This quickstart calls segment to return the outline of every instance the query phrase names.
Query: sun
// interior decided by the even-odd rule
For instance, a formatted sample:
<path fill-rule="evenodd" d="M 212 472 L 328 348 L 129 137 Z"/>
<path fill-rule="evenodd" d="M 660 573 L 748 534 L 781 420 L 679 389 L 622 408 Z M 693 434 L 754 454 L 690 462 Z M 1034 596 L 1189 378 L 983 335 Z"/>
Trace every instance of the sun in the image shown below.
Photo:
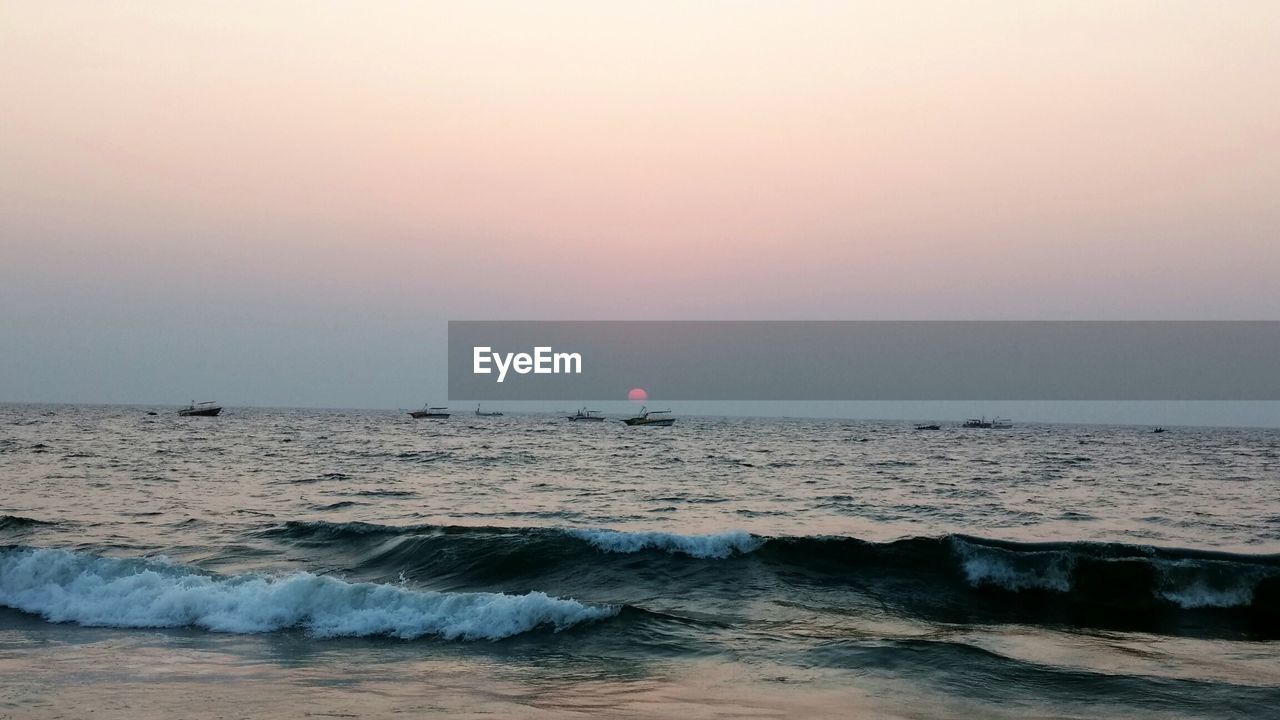
<path fill-rule="evenodd" d="M 628 400 L 639 402 L 647 401 L 648 397 L 647 392 L 642 388 L 637 387 L 632 389 L 627 393 Z"/>

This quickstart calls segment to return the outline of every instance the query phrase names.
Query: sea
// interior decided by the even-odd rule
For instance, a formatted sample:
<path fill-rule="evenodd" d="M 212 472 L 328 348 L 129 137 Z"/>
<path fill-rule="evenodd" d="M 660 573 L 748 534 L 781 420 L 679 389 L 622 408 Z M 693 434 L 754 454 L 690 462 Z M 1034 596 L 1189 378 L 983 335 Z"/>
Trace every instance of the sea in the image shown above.
<path fill-rule="evenodd" d="M 403 411 L 227 408 L 219 418 L 179 417 L 175 408 L 4 405 L 0 407 L 0 718 L 512 717 L 551 718 L 1278 718 L 1280 708 L 1280 429 L 1018 424 L 1007 430 L 962 429 L 954 418 L 932 432 L 898 421 L 679 416 L 671 428 L 570 421 L 553 413 L 413 420 Z"/>

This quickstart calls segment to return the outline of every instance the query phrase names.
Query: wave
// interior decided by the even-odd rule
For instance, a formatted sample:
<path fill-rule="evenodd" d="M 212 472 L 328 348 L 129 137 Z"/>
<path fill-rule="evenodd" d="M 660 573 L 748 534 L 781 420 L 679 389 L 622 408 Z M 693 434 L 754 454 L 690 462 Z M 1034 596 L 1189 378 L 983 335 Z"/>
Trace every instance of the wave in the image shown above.
<path fill-rule="evenodd" d="M 1142 546 L 1077 542 L 1033 545 L 985 541 L 969 538 L 953 537 L 948 540 L 961 562 L 968 582 L 975 587 L 989 585 L 1009 591 L 1040 590 L 1062 593 L 1086 593 L 1096 598 L 1137 596 L 1156 601 L 1162 600 L 1184 609 L 1246 607 L 1252 604 L 1257 586 L 1269 587 L 1272 580 L 1280 580 L 1280 555 L 1243 555 L 1211 551 L 1175 550 Z"/>
<path fill-rule="evenodd" d="M 393 585 L 347 582 L 338 578 L 301 573 L 275 577 L 256 575 L 222 577 L 160 560 L 111 558 L 57 549 L 14 548 L 0 552 L 0 604 L 34 614 L 53 622 L 72 622 L 87 626 L 130 628 L 196 627 L 216 632 L 258 633 L 300 628 L 315 637 L 387 636 L 406 640 L 429 636 L 452 640 L 496 640 L 542 628 L 562 629 L 616 615 L 618 607 L 585 604 L 536 592 L 519 595 L 499 593 L 450 593 L 419 591 Z"/>
<path fill-rule="evenodd" d="M 952 541 L 953 550 L 958 558 L 967 582 L 974 587 L 989 585 L 1013 591 L 1020 591 L 1034 589 L 1067 592 L 1071 589 L 1072 555 L 1054 550 L 1014 550 L 971 543 L 957 538 Z"/>
<path fill-rule="evenodd" d="M 708 534 L 680 534 L 664 532 L 628 532 L 604 529 L 508 528 L 465 526 L 423 525 L 394 526 L 363 522 L 290 521 L 281 526 L 270 529 L 264 534 L 299 539 L 345 540 L 368 536 L 466 536 L 473 539 L 491 537 L 512 545 L 540 540 L 580 541 L 602 552 L 629 554 L 649 550 L 661 551 L 670 554 L 681 554 L 698 559 L 723 559 L 756 551 L 766 542 L 765 538 L 742 531 L 732 531 Z"/>
<path fill-rule="evenodd" d="M 937 538 L 913 538 L 886 543 L 870 543 L 850 538 L 771 539 L 765 550 L 779 550 L 785 561 L 810 566 L 843 567 L 882 568 L 890 575 L 934 578 L 939 584 L 959 579 L 962 588 L 991 594 L 1034 595 L 1076 603 L 1127 609 L 1155 608 L 1162 605 L 1184 610 L 1216 608 L 1252 608 L 1269 612 L 1280 611 L 1280 555 L 1248 555 L 1215 551 L 1076 541 L 1028 543 L 954 535 Z"/>
<path fill-rule="evenodd" d="M 312 505 L 311 509 L 317 511 L 331 511 L 369 505 L 371 503 L 363 502 L 346 500 L 348 501 L 339 501 L 327 504 Z"/>
<path fill-rule="evenodd" d="M 360 523 L 292 522 L 266 530 L 265 535 L 309 548 L 317 553 L 339 553 L 349 569 L 390 574 L 402 572 L 455 588 L 527 582 L 532 587 L 569 587 L 580 593 L 642 592 L 645 598 L 672 591 L 691 596 L 740 585 L 739 580 L 769 576 L 781 594 L 798 585 L 833 593 L 831 603 L 848 602 L 847 592 L 869 595 L 906 612 L 939 620 L 1045 622 L 1093 625 L 1123 623 L 1144 627 L 1162 623 L 1182 626 L 1186 613 L 1236 612 L 1247 625 L 1261 618 L 1269 633 L 1280 633 L 1280 555 L 1255 555 L 1098 542 L 1023 543 L 966 536 L 920 537 L 880 543 L 839 536 L 767 537 L 739 531 L 700 535 L 596 529 L 473 527 L 433 525 L 395 526 Z"/>
<path fill-rule="evenodd" d="M 18 529 L 26 529 L 43 526 L 51 526 L 57 524 L 52 522 L 21 516 L 4 514 L 0 516 L 0 531 Z"/>
<path fill-rule="evenodd" d="M 760 548 L 766 540 L 742 531 L 734 531 L 702 535 L 684 535 L 662 532 L 625 532 L 610 530 L 566 530 L 566 534 L 580 539 L 602 551 L 616 553 L 634 553 L 650 549 L 659 550 L 672 554 L 681 554 L 700 559 L 724 559 L 734 555 L 751 553 Z"/>
<path fill-rule="evenodd" d="M 1224 606 L 1249 603 L 1250 596 L 1241 589 L 1280 574 L 1280 555 L 1251 555 L 1214 551 L 1079 541 L 1057 542 L 1020 542 L 956 535 L 911 538 L 880 543 L 839 536 L 771 537 L 736 531 L 702 534 L 569 528 L 465 526 L 425 524 L 400 526 L 364 522 L 288 521 L 261 534 L 312 543 L 359 541 L 361 537 L 436 539 L 443 545 L 466 543 L 473 552 L 486 553 L 539 544 L 553 555 L 577 554 L 587 549 L 606 554 L 632 554 L 650 551 L 702 560 L 724 560 L 753 554 L 772 564 L 839 574 L 832 564 L 847 566 L 897 564 L 905 571 L 959 574 L 970 587 L 1012 591 L 1073 592 L 1082 579 L 1089 586 L 1110 567 L 1135 575 L 1134 568 L 1142 568 L 1159 594 L 1187 607 Z"/>

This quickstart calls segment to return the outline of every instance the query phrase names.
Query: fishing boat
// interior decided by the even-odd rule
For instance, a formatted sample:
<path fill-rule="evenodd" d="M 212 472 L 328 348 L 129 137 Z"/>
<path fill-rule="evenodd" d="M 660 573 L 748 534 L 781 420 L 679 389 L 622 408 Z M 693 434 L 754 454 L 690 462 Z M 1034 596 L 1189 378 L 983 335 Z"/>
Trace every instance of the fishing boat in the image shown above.
<path fill-rule="evenodd" d="M 1012 428 L 1013 424 L 1011 419 L 1003 419 L 998 417 L 988 420 L 984 417 L 977 419 L 968 419 L 961 426 L 967 428 L 996 429 L 1008 429 Z"/>
<path fill-rule="evenodd" d="M 575 414 L 566 416 L 567 419 L 573 421 L 602 421 L 605 419 L 601 411 L 595 410 L 590 410 L 584 407 L 576 412 Z"/>
<path fill-rule="evenodd" d="M 1167 430 L 1163 427 L 1156 427 L 1150 432 L 1155 433 L 1163 433 Z"/>
<path fill-rule="evenodd" d="M 215 417 L 224 409 L 213 401 L 209 401 L 198 403 L 193 402 L 189 405 L 179 409 L 178 414 L 185 417 Z"/>
<path fill-rule="evenodd" d="M 430 407 L 428 403 L 422 409 L 408 412 L 411 417 L 417 419 L 423 418 L 438 419 L 442 419 L 450 417 L 447 407 Z"/>
<path fill-rule="evenodd" d="M 623 420 L 628 426 L 668 426 L 672 425 L 676 420 L 672 417 L 666 416 L 671 410 L 649 411 L 643 406 L 640 412 L 636 417 L 627 418 Z M 653 417 L 659 415 L 663 417 Z"/>
<path fill-rule="evenodd" d="M 480 405 L 478 404 L 474 414 L 479 417 L 494 417 L 503 416 L 503 413 L 500 411 L 494 411 L 490 412 L 482 411 Z"/>
<path fill-rule="evenodd" d="M 941 429 L 940 425 L 936 424 L 923 424 L 921 425 L 916 425 L 914 429 L 920 431 L 927 430 L 939 430 Z"/>

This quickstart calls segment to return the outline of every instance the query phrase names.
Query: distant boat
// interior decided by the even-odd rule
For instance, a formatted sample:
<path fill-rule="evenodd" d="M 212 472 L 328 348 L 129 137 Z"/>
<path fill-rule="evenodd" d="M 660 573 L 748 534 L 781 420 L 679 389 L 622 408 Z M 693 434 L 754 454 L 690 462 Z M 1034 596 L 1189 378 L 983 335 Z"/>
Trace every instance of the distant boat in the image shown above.
<path fill-rule="evenodd" d="M 192 417 L 190 416 L 213 417 L 219 415 L 223 408 L 212 401 L 197 403 L 193 401 L 190 405 L 179 409 L 178 414 L 181 416 Z"/>
<path fill-rule="evenodd" d="M 941 429 L 940 425 L 936 424 L 926 424 L 922 425 L 916 425 L 915 428 L 917 430 L 939 430 Z"/>
<path fill-rule="evenodd" d="M 671 426 L 676 420 L 671 417 L 652 417 L 655 415 L 665 415 L 671 413 L 671 410 L 649 411 L 643 406 L 640 412 L 636 417 L 627 418 L 623 420 L 628 426 L 646 426 L 650 425 L 657 426 Z"/>
<path fill-rule="evenodd" d="M 430 407 L 425 404 L 422 409 L 408 412 L 410 416 L 415 419 L 422 418 L 442 419 L 450 417 L 447 407 Z"/>
<path fill-rule="evenodd" d="M 1010 429 L 1013 425 L 1012 420 L 995 417 L 989 421 L 985 417 L 978 419 L 968 419 L 961 426 L 965 428 L 996 429 Z"/>
<path fill-rule="evenodd" d="M 602 421 L 605 419 L 601 411 L 595 410 L 590 410 L 584 407 L 576 412 L 575 414 L 566 416 L 567 419 L 573 421 Z"/>
<path fill-rule="evenodd" d="M 1163 427 L 1155 427 L 1152 431 L 1152 433 L 1163 433 L 1167 430 Z"/>
<path fill-rule="evenodd" d="M 478 403 L 475 413 L 476 416 L 483 417 L 494 417 L 503 416 L 503 413 L 499 411 L 487 412 L 482 411 Z"/>

